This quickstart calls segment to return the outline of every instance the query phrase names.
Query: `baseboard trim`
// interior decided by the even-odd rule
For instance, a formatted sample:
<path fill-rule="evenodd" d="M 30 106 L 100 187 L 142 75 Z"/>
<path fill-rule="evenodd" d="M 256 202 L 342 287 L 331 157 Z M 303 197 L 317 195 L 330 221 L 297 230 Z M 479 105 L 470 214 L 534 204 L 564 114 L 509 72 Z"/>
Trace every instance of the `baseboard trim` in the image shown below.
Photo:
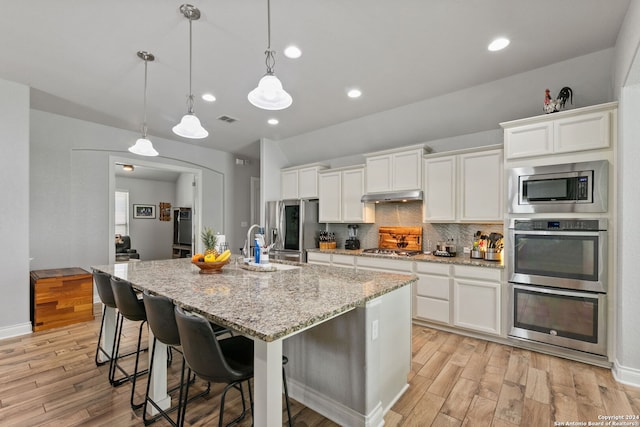
<path fill-rule="evenodd" d="M 625 367 L 620 364 L 616 358 L 613 365 L 612 373 L 616 381 L 628 385 L 636 387 L 640 387 L 640 369 Z"/>
<path fill-rule="evenodd" d="M 299 402 L 334 422 L 340 425 L 359 427 L 382 427 L 384 424 L 384 413 L 381 402 L 378 402 L 375 408 L 368 414 L 362 414 L 304 385 L 293 379 L 288 379 L 288 390 L 290 396 Z"/>
<path fill-rule="evenodd" d="M 403 395 L 409 387 L 409 384 L 407 383 L 389 404 L 386 408 L 384 408 L 383 414 L 386 414 L 397 402 Z"/>
<path fill-rule="evenodd" d="M 32 333 L 32 326 L 31 322 L 27 322 L 20 324 L 12 325 L 0 328 L 0 339 L 2 339 L 25 335 Z"/>

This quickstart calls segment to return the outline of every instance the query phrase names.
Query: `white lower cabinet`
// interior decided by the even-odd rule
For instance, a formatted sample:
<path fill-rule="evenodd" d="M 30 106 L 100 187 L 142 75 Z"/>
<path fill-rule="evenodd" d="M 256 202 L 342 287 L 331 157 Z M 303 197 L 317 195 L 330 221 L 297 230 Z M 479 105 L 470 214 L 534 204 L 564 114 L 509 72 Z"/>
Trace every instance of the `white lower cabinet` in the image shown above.
<path fill-rule="evenodd" d="M 333 254 L 332 257 L 332 265 L 334 266 L 345 267 L 353 268 L 355 263 L 355 258 L 354 256 L 338 254 Z"/>
<path fill-rule="evenodd" d="M 356 269 L 359 270 L 386 271 L 392 272 L 411 273 L 413 270 L 412 266 L 413 262 L 406 260 L 398 260 L 385 258 L 371 257 L 366 257 L 362 256 L 357 258 Z"/>
<path fill-rule="evenodd" d="M 331 265 L 331 254 L 315 252 L 308 252 L 307 255 L 307 263 L 312 264 L 327 265 Z"/>
<path fill-rule="evenodd" d="M 489 268 L 462 266 L 455 265 L 453 269 L 453 325 L 495 335 L 501 335 L 501 299 L 502 293 L 501 270 Z"/>
<path fill-rule="evenodd" d="M 313 252 L 308 252 L 307 257 L 307 263 L 312 264 L 325 265 L 329 265 L 333 266 L 353 268 L 355 263 L 355 257 L 350 255 L 334 254 L 329 253 Z"/>
<path fill-rule="evenodd" d="M 451 287 L 450 266 L 447 264 L 437 264 L 416 262 L 416 273 L 418 277 L 418 281 L 414 283 L 414 303 L 413 310 L 414 318 L 450 324 L 450 301 Z"/>

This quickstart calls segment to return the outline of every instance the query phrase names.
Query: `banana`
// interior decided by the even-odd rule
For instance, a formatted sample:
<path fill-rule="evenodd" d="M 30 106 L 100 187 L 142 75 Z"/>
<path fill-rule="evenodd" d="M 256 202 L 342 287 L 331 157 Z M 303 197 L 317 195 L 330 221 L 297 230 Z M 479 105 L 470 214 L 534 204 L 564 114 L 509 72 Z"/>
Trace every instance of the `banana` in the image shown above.
<path fill-rule="evenodd" d="M 227 260 L 231 255 L 231 251 L 228 249 L 218 256 L 215 261 L 218 262 L 222 262 Z"/>

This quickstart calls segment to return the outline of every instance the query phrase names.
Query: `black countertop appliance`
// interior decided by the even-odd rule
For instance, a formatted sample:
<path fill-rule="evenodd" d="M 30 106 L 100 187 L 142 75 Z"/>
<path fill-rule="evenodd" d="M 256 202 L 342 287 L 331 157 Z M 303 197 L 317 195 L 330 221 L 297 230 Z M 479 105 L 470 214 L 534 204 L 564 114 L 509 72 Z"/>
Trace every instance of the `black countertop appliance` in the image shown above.
<path fill-rule="evenodd" d="M 350 250 L 356 249 L 360 249 L 360 242 L 357 237 L 357 233 L 358 225 L 354 224 L 349 224 L 348 227 L 349 232 L 349 236 L 347 240 L 345 242 L 345 249 Z"/>

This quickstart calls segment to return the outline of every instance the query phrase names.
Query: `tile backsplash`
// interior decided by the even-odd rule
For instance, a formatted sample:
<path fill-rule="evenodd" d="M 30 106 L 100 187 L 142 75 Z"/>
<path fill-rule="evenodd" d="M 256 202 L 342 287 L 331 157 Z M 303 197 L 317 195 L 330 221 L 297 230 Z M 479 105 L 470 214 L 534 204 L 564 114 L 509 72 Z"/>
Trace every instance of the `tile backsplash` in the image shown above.
<path fill-rule="evenodd" d="M 493 232 L 502 233 L 504 227 L 500 224 L 467 224 L 445 223 L 422 223 L 422 201 L 402 203 L 382 203 L 376 205 L 376 222 L 372 224 L 358 224 L 358 236 L 361 248 L 373 248 L 378 246 L 378 226 L 422 226 L 423 232 L 423 251 L 435 249 L 436 242 L 453 238 L 455 243 L 458 247 L 458 252 L 461 253 L 464 246 L 472 247 L 474 233 L 479 230 L 486 235 Z M 344 248 L 344 242 L 349 237 L 347 224 L 327 224 L 326 230 L 335 233 L 338 248 Z"/>

